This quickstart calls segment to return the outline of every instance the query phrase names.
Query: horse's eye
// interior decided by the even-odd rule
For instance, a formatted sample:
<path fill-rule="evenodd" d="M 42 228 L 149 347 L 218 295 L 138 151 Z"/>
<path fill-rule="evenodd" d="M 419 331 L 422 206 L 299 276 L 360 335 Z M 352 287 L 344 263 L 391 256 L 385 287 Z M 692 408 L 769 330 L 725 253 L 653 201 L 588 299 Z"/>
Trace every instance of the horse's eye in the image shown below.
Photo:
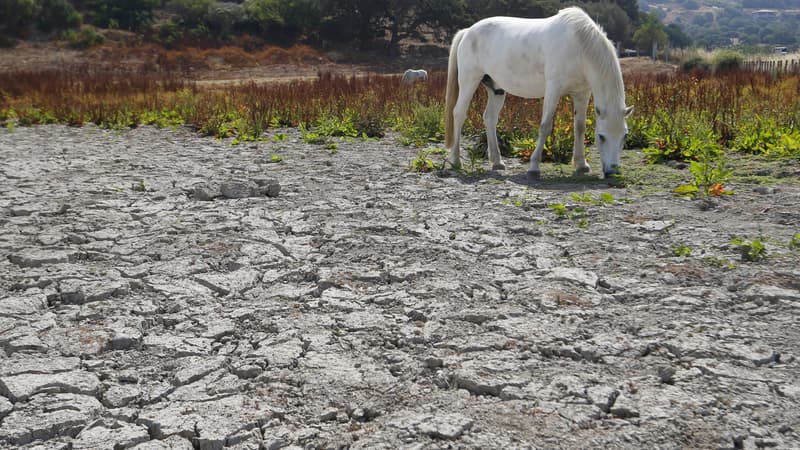
<path fill-rule="evenodd" d="M 606 140 L 604 135 L 600 134 L 599 136 L 598 134 L 598 138 L 601 143 L 604 143 L 605 141 Z"/>

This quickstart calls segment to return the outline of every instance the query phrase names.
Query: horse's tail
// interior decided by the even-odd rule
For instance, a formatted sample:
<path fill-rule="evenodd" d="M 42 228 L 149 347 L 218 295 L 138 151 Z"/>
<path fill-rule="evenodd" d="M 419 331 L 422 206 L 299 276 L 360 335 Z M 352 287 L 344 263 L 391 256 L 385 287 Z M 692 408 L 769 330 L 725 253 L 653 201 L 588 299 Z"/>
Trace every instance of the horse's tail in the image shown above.
<path fill-rule="evenodd" d="M 454 37 L 451 45 L 448 64 L 447 82 L 445 100 L 445 145 L 448 149 L 454 144 L 454 124 L 453 111 L 459 95 L 457 50 L 466 30 L 460 30 Z"/>

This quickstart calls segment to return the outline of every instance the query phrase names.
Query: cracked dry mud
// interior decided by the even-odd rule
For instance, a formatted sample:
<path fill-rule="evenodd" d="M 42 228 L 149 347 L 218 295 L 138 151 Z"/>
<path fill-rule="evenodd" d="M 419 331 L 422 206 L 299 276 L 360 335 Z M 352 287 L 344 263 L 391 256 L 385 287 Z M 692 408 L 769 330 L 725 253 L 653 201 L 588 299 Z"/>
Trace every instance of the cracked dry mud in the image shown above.
<path fill-rule="evenodd" d="M 43 126 L 0 131 L 2 165 L 0 293 L 0 447 L 181 449 L 376 448 L 794 448 L 800 446 L 799 257 L 786 244 L 800 224 L 798 189 L 789 185 L 757 192 L 744 185 L 709 209 L 667 193 L 642 195 L 635 190 L 589 183 L 589 193 L 612 192 L 614 203 L 583 205 L 583 217 L 558 217 L 547 205 L 576 206 L 568 194 L 585 186 L 526 182 L 521 164 L 509 160 L 510 170 L 474 178 L 405 172 L 415 152 L 389 137 L 379 141 L 340 142 L 336 154 L 302 142 L 295 131 L 286 130 L 289 140 L 230 146 L 183 129 L 172 131 L 146 127 L 122 132 L 86 127 Z M 729 242 L 733 236 L 764 237 L 770 257 L 761 262 L 743 263 Z M 689 257 L 672 256 L 675 244 L 694 249 Z M 284 162 L 271 164 L 271 154 L 282 154 Z"/>

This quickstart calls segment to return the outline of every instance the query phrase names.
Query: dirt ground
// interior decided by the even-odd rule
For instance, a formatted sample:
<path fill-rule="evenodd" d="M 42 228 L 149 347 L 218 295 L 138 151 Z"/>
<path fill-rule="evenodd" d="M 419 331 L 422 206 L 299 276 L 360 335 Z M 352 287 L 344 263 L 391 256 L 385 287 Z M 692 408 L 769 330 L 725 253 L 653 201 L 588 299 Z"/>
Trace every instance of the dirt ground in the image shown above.
<path fill-rule="evenodd" d="M 316 57 L 293 63 L 260 63 L 246 64 L 227 61 L 222 57 L 212 55 L 195 61 L 182 71 L 188 78 L 206 84 L 215 84 L 246 81 L 265 82 L 303 78 L 316 78 L 321 71 L 351 75 L 367 72 L 401 74 L 406 68 L 423 68 L 431 71 L 446 70 L 447 62 L 446 50 L 442 49 L 440 56 L 412 57 L 399 59 L 376 55 L 373 63 L 365 62 L 363 57 L 356 62 L 342 52 L 319 53 Z M 74 66 L 102 67 L 113 60 L 113 66 L 131 69 L 159 70 L 158 61 L 159 51 L 151 48 L 132 48 L 119 50 L 112 44 L 88 50 L 75 50 L 51 43 L 34 43 L 23 42 L 11 49 L 0 49 L 0 71 L 25 71 Z M 621 58 L 621 65 L 624 73 L 638 73 L 661 74 L 672 73 L 677 69 L 674 65 L 644 57 Z"/>
<path fill-rule="evenodd" d="M 682 199 L 664 190 L 645 191 L 640 185 L 612 188 L 596 177 L 571 177 L 562 167 L 546 166 L 541 180 L 529 180 L 521 163 L 510 159 L 508 171 L 468 175 L 406 171 L 419 150 L 401 146 L 396 139 L 340 141 L 336 152 L 302 142 L 297 130 L 277 130 L 263 142 L 235 146 L 182 129 L 172 131 L 146 127 L 124 131 L 51 125 L 0 130 L 2 196 L 0 215 L 0 447 L 51 449 L 128 448 L 146 449 L 417 448 L 796 448 L 800 446 L 799 253 L 788 246 L 800 220 L 796 165 L 769 169 L 774 185 L 731 184 L 737 194 L 708 202 Z M 753 262 L 743 261 L 732 237 L 763 240 L 767 258 Z M 627 150 L 625 163 L 634 179 L 642 156 Z M 660 168 L 681 177 L 680 169 Z"/>

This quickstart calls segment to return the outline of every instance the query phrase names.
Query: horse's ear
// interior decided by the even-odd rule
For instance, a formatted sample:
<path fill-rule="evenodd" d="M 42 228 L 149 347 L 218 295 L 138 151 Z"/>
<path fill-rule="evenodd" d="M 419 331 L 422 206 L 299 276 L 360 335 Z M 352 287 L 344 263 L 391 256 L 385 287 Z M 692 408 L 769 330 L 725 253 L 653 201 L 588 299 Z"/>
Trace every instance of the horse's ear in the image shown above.
<path fill-rule="evenodd" d="M 633 106 L 627 106 L 625 110 L 625 117 L 627 117 L 633 112 L 634 108 Z"/>

